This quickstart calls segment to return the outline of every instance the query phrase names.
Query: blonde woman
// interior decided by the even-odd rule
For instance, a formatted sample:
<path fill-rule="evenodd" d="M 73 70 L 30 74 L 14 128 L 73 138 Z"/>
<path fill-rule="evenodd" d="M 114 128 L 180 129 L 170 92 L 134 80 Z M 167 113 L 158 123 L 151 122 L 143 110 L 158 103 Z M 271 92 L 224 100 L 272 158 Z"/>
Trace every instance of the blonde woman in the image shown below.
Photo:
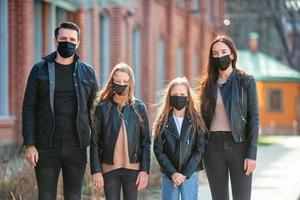
<path fill-rule="evenodd" d="M 135 200 L 138 196 L 138 192 L 146 187 L 148 183 L 148 176 L 150 165 L 150 150 L 151 142 L 146 108 L 143 102 L 134 97 L 135 78 L 131 67 L 123 63 L 115 65 L 112 71 L 105 87 L 98 94 L 95 101 L 94 116 L 91 146 L 91 167 L 92 179 L 95 186 L 99 188 L 104 188 L 106 199 L 111 200 L 119 200 L 122 187 L 124 200 Z"/>
<path fill-rule="evenodd" d="M 162 172 L 162 200 L 177 200 L 181 198 L 183 200 L 198 200 L 198 179 L 199 175 L 198 171 L 202 168 L 201 161 L 205 145 L 204 132 L 206 129 L 204 124 L 198 111 L 195 109 L 197 105 L 192 91 L 188 83 L 187 79 L 183 77 L 184 78 L 177 78 L 171 81 L 166 88 L 161 106 L 154 124 L 153 131 L 155 134 L 154 151 Z"/>

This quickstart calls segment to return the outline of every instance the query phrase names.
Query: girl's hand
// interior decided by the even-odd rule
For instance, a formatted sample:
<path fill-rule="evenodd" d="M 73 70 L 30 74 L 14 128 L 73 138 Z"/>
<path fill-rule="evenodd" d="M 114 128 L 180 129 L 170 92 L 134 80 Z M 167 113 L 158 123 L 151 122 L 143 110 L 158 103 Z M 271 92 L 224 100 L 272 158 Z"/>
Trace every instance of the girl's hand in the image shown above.
<path fill-rule="evenodd" d="M 244 167 L 245 175 L 249 176 L 255 169 L 256 167 L 256 161 L 251 159 L 245 159 L 244 162 Z"/>
<path fill-rule="evenodd" d="M 102 173 L 99 172 L 92 175 L 92 180 L 95 187 L 101 189 L 104 187 L 104 181 Z"/>
<path fill-rule="evenodd" d="M 147 172 L 141 171 L 140 171 L 137 178 L 136 183 L 138 192 L 139 191 L 140 191 L 146 188 L 148 184 L 148 176 Z"/>
<path fill-rule="evenodd" d="M 175 187 L 180 185 L 181 183 L 185 181 L 186 177 L 187 176 L 185 176 L 180 173 L 177 173 L 177 172 L 173 174 L 171 178 L 172 178 L 173 182 Z"/>

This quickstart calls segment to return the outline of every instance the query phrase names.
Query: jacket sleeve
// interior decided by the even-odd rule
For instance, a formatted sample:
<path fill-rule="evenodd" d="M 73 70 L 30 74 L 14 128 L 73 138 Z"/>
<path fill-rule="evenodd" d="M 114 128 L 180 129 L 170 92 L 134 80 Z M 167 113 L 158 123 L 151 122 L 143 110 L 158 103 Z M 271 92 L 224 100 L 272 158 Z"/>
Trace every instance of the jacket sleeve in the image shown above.
<path fill-rule="evenodd" d="M 197 130 L 196 133 L 196 140 L 193 152 L 187 164 L 183 170 L 182 173 L 184 175 L 188 178 L 194 173 L 196 168 L 198 167 L 200 163 L 204 152 L 205 146 L 205 138 L 203 133 L 199 130 Z"/>
<path fill-rule="evenodd" d="M 92 83 L 93 81 L 91 93 L 88 100 L 89 117 L 89 124 L 91 128 L 92 126 L 92 121 L 91 110 L 93 107 L 94 102 L 96 95 L 98 91 L 98 84 L 95 73 L 93 70 L 92 77 Z"/>
<path fill-rule="evenodd" d="M 143 121 L 143 125 L 141 129 L 140 145 L 141 151 L 141 158 L 140 167 L 140 171 L 144 171 L 148 173 L 149 175 L 150 167 L 150 162 L 151 146 L 151 142 L 149 126 L 147 111 L 145 105 L 143 105 L 143 107 L 141 115 Z"/>
<path fill-rule="evenodd" d="M 154 144 L 153 149 L 154 149 L 154 153 L 160 166 L 161 167 L 168 178 L 171 179 L 171 177 L 174 173 L 178 172 L 177 171 L 166 154 L 164 153 L 163 148 L 163 139 L 162 134 L 164 133 L 160 133 L 154 140 Z"/>
<path fill-rule="evenodd" d="M 22 126 L 23 144 L 26 145 L 34 145 L 35 141 L 35 133 L 36 121 L 37 101 L 37 97 L 38 93 L 37 89 L 36 70 L 36 66 L 34 66 L 31 71 L 29 75 L 24 96 L 22 110 Z"/>
<path fill-rule="evenodd" d="M 91 132 L 91 136 L 90 155 L 90 162 L 91 174 L 94 174 L 102 171 L 101 168 L 101 150 L 100 141 L 101 125 L 102 121 L 101 117 L 100 108 L 98 105 L 96 108 L 94 119 L 92 125 Z"/>
<path fill-rule="evenodd" d="M 257 146 L 259 127 L 259 119 L 258 102 L 257 91 L 255 79 L 252 76 L 251 78 L 247 88 L 247 127 L 246 132 L 247 130 L 248 143 L 248 147 L 246 157 L 247 158 L 251 159 L 256 160 L 257 154 Z"/>

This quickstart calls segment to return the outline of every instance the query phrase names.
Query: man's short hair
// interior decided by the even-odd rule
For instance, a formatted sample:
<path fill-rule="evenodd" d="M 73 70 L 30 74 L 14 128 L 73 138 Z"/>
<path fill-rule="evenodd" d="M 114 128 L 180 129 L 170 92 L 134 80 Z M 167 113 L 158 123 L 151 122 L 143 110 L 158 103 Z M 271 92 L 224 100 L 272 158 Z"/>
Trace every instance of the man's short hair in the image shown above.
<path fill-rule="evenodd" d="M 62 28 L 74 30 L 77 32 L 78 38 L 77 38 L 79 41 L 80 37 L 80 28 L 75 23 L 71 22 L 64 22 L 60 24 L 59 27 L 58 26 L 55 30 L 55 37 L 56 39 L 59 33 L 59 29 Z"/>

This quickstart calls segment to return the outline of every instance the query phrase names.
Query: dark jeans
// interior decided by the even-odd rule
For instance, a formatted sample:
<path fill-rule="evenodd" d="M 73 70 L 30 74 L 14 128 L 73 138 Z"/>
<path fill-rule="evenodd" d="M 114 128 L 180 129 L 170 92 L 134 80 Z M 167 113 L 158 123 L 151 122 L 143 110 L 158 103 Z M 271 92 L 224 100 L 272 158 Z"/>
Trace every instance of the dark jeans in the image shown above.
<path fill-rule="evenodd" d="M 213 200 L 229 200 L 229 188 L 228 190 L 229 175 L 231 181 L 233 200 L 250 200 L 251 194 L 252 175 L 248 176 L 245 175 L 244 166 L 244 161 L 246 153 L 247 147 L 247 142 L 240 143 L 236 143 L 233 138 L 231 132 L 212 132 L 209 136 L 208 145 L 207 143 L 204 158 L 204 164 L 208 179 Z"/>
<path fill-rule="evenodd" d="M 86 148 L 83 149 L 79 148 L 79 143 L 74 141 L 54 140 L 52 148 L 48 148 L 41 146 L 37 148 L 39 153 L 39 159 L 37 165 L 35 169 L 38 187 L 38 200 L 52 200 L 56 199 L 57 189 L 57 185 L 60 171 L 62 170 L 64 199 L 67 200 L 81 200 L 81 192 L 83 180 L 84 175 L 87 161 L 87 152 Z"/>
<path fill-rule="evenodd" d="M 136 180 L 139 172 L 140 171 L 122 168 L 121 169 L 117 169 L 103 174 L 104 178 L 104 186 L 105 196 L 107 200 L 120 200 L 120 196 L 121 188 L 122 186 L 123 198 L 125 200 L 137 200 L 138 196 L 137 186 L 136 185 Z"/>

